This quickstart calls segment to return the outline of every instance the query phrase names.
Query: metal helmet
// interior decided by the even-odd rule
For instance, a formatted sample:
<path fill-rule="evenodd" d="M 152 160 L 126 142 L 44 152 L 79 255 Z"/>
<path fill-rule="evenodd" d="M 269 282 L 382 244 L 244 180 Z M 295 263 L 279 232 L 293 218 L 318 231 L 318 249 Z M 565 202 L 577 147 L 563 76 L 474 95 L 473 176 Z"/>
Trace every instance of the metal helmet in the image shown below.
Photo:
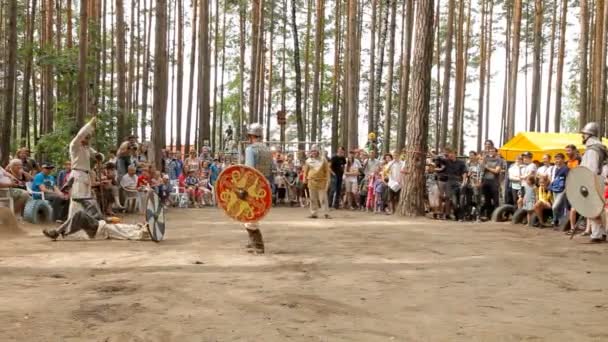
<path fill-rule="evenodd" d="M 600 129 L 599 125 L 595 122 L 589 122 L 581 129 L 580 133 L 585 134 L 586 134 L 597 137 L 600 135 Z"/>
<path fill-rule="evenodd" d="M 263 127 L 261 124 L 257 123 L 250 123 L 247 129 L 247 135 L 250 135 L 258 137 L 262 137 L 263 135 Z"/>

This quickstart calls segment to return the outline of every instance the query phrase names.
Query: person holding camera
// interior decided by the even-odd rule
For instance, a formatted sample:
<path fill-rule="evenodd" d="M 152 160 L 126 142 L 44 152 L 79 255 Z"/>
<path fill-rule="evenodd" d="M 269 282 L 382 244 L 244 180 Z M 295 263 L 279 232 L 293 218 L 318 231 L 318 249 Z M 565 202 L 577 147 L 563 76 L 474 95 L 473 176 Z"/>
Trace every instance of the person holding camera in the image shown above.
<path fill-rule="evenodd" d="M 138 147 L 137 140 L 137 136 L 133 135 L 129 135 L 127 140 L 121 143 L 117 152 L 117 166 L 118 180 L 122 179 L 122 176 L 127 173 L 128 168 L 132 163 L 132 158 L 137 155 Z"/>

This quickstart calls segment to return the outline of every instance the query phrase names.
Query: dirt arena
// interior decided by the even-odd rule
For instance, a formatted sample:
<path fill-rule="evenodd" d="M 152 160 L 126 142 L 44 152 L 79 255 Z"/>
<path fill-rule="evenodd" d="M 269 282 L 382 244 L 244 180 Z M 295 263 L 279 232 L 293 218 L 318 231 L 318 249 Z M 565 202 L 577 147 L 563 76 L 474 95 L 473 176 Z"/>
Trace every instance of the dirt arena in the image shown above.
<path fill-rule="evenodd" d="M 376 341 L 608 341 L 608 298 L 603 287 L 608 278 L 605 255 L 608 245 L 587 245 L 581 237 L 570 242 L 563 234 L 507 224 L 447 223 L 423 219 L 414 220 L 344 211 L 333 212 L 334 220 L 309 220 L 304 209 L 278 208 L 272 212 L 262 226 L 268 249 L 265 256 L 248 255 L 243 248 L 248 236 L 239 225 L 230 221 L 217 209 L 171 210 L 168 215 L 168 237 L 163 243 L 116 241 L 75 241 L 53 242 L 41 236 L 39 226 L 25 226 L 26 236 L 0 240 L 0 341 Z"/>

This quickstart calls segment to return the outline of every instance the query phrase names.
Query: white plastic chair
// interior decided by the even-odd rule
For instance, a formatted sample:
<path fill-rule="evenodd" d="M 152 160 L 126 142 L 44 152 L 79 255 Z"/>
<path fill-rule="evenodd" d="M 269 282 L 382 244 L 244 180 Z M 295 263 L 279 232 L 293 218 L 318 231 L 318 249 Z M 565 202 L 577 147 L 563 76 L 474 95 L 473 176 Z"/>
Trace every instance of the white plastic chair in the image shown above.
<path fill-rule="evenodd" d="M 170 183 L 171 183 L 172 191 L 170 194 L 170 196 L 173 202 L 176 203 L 179 208 L 187 208 L 189 204 L 189 197 L 187 193 L 185 188 L 179 186 L 179 181 L 177 180 L 171 180 Z"/>
<path fill-rule="evenodd" d="M 10 189 L 6 188 L 7 189 L 3 188 L 4 189 L 0 189 L 0 203 L 5 202 L 3 203 L 7 203 L 8 207 L 9 209 L 10 207 L 11 212 L 14 212 L 14 201 L 11 195 L 10 194 Z"/>
<path fill-rule="evenodd" d="M 26 188 L 29 194 L 34 198 L 34 195 L 39 195 L 41 200 L 46 200 L 44 192 L 37 192 L 32 190 L 33 182 L 27 182 L 26 184 Z"/>

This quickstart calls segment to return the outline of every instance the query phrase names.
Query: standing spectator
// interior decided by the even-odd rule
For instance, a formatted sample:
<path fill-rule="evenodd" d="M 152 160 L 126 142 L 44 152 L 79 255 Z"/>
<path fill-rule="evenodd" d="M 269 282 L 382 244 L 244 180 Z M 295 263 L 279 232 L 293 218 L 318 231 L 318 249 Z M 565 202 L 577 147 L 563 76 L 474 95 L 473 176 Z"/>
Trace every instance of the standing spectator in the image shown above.
<path fill-rule="evenodd" d="M 528 226 L 532 226 L 532 216 L 536 202 L 536 179 L 534 175 L 529 175 L 525 180 L 523 187 L 523 193 L 520 197 L 518 201 L 519 202 L 518 206 L 521 206 L 527 213 L 527 218 Z"/>
<path fill-rule="evenodd" d="M 208 146 L 203 146 L 201 149 L 201 153 L 199 157 L 200 162 L 206 161 L 210 162 L 212 159 L 210 152 L 210 150 Z"/>
<path fill-rule="evenodd" d="M 522 155 L 518 155 L 514 163 L 510 166 L 508 170 L 509 186 L 509 190 L 511 193 L 512 204 L 516 205 L 519 197 L 522 186 L 522 177 L 523 169 L 525 166 L 523 163 L 523 159 Z"/>
<path fill-rule="evenodd" d="M 460 190 L 463 181 L 466 181 L 467 174 L 466 165 L 462 160 L 457 159 L 455 151 L 448 149 L 446 149 L 447 155 L 445 167 L 445 173 L 447 177 L 446 188 L 446 197 L 447 197 L 444 215 L 449 217 L 453 211 L 456 219 L 460 219 L 461 215 L 459 206 Z"/>
<path fill-rule="evenodd" d="M 128 173 L 128 167 L 133 164 L 132 158 L 135 156 L 138 149 L 137 136 L 131 135 L 121 144 L 117 152 L 117 168 L 118 176 L 122 181 L 122 176 Z"/>
<path fill-rule="evenodd" d="M 320 205 L 326 219 L 330 219 L 327 193 L 330 176 L 330 168 L 326 159 L 320 155 L 317 145 L 312 145 L 310 153 L 310 157 L 306 160 L 303 173 L 304 173 L 304 181 L 308 186 L 310 197 L 310 218 L 318 218 L 317 213 Z"/>
<path fill-rule="evenodd" d="M 537 166 L 536 165 L 532 160 L 532 153 L 530 152 L 526 152 L 522 154 L 524 166 L 522 174 L 522 179 L 520 180 L 524 181 L 530 176 L 534 176 L 536 177 L 537 170 Z"/>
<path fill-rule="evenodd" d="M 553 212 L 553 225 L 558 226 L 563 218 L 564 218 L 567 206 L 567 200 L 565 190 L 565 185 L 567 176 L 569 170 L 565 163 L 565 156 L 561 153 L 557 153 L 555 156 L 555 163 L 553 171 L 552 180 L 549 189 L 553 194 L 553 204 L 552 208 Z"/>
<path fill-rule="evenodd" d="M 401 174 L 403 163 L 398 160 L 394 160 L 393 155 L 389 154 L 385 154 L 385 160 L 387 163 L 385 167 L 385 173 L 388 180 L 387 184 L 388 188 L 388 194 L 387 201 L 389 213 L 392 214 L 395 212 L 395 209 L 398 202 L 402 184 Z"/>
<path fill-rule="evenodd" d="M 331 162 L 332 183 L 333 187 L 330 196 L 330 200 L 332 201 L 332 205 L 335 209 L 339 209 L 340 205 L 341 193 L 344 170 L 346 164 L 345 151 L 344 147 L 339 147 L 336 155 L 331 158 Z"/>
<path fill-rule="evenodd" d="M 362 167 L 363 167 L 363 172 L 366 177 L 368 177 L 374 173 L 377 169 L 377 168 L 380 163 L 380 161 L 378 160 L 376 151 L 372 150 L 367 156 L 364 160 Z"/>
<path fill-rule="evenodd" d="M 347 200 L 346 202 L 352 211 L 358 207 L 358 178 L 361 167 L 359 160 L 355 158 L 355 151 L 350 151 L 346 167 L 344 177 L 345 189 Z"/>
<path fill-rule="evenodd" d="M 483 169 L 483 174 L 481 184 L 481 191 L 484 198 L 483 212 L 482 216 L 489 218 L 494 210 L 499 204 L 499 179 L 503 164 L 501 158 L 498 157 L 496 148 L 492 147 L 488 149 L 486 157 L 484 158 Z"/>
<path fill-rule="evenodd" d="M 211 186 L 215 186 L 216 181 L 218 178 L 221 171 L 222 171 L 219 160 L 218 158 L 214 158 L 209 167 L 209 181 L 211 185 Z"/>
<path fill-rule="evenodd" d="M 580 165 L 581 159 L 580 153 L 579 152 L 576 146 L 572 144 L 570 144 L 565 147 L 566 156 L 568 159 L 566 163 L 568 168 L 571 169 Z"/>
<path fill-rule="evenodd" d="M 551 156 L 548 154 L 544 154 L 542 160 L 542 165 L 538 168 L 537 173 L 537 175 L 540 179 L 540 176 L 547 176 L 549 179 L 549 181 L 552 181 L 553 169 L 554 168 L 552 164 L 551 163 Z"/>
<path fill-rule="evenodd" d="M 468 175 L 468 183 L 472 190 L 473 203 L 479 210 L 481 189 L 481 184 L 483 173 L 483 167 L 480 161 L 480 157 L 477 152 L 473 151 L 469 151 L 469 158 L 467 163 Z"/>
<path fill-rule="evenodd" d="M 373 184 L 375 201 L 374 206 L 374 212 L 377 214 L 384 212 L 385 208 L 384 198 L 386 192 L 388 188 L 386 182 L 389 180 L 382 177 L 382 172 L 379 168 L 376 172 L 376 176 Z"/>

